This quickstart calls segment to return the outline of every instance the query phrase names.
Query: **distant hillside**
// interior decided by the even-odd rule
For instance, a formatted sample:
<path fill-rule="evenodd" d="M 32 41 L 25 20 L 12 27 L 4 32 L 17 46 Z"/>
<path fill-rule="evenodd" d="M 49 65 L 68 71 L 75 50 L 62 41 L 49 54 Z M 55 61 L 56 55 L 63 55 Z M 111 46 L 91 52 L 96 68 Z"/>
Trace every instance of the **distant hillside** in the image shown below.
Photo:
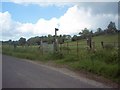
<path fill-rule="evenodd" d="M 109 34 L 105 35 L 101 35 L 92 37 L 92 41 L 96 43 L 101 43 L 101 41 L 105 42 L 106 43 L 115 43 L 113 42 L 117 43 L 118 41 L 118 34 Z M 82 39 L 78 41 L 80 44 L 86 44 L 86 39 Z M 75 45 L 77 41 L 73 41 L 69 44 L 74 44 L 75 42 Z"/>
<path fill-rule="evenodd" d="M 93 41 L 98 42 L 102 42 L 100 41 L 107 42 L 118 42 L 118 34 L 115 34 L 111 35 L 102 35 L 93 37 Z"/>

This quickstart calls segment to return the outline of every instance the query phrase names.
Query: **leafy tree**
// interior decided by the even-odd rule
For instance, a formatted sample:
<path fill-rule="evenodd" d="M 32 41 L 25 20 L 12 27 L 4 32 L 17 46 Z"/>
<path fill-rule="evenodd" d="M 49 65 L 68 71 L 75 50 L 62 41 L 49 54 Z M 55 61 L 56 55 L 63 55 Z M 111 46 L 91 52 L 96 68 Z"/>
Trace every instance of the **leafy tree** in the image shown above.
<path fill-rule="evenodd" d="M 54 39 L 52 35 L 48 34 L 47 40 L 48 44 L 54 43 L 53 42 Z"/>
<path fill-rule="evenodd" d="M 71 35 L 66 35 L 66 39 L 68 40 L 71 40 Z"/>
<path fill-rule="evenodd" d="M 83 28 L 85 29 L 81 31 L 83 32 L 78 33 L 84 38 L 85 38 L 89 36 L 90 34 L 89 30 L 86 28 Z"/>
<path fill-rule="evenodd" d="M 101 27 L 100 29 L 99 27 L 97 30 L 98 33 L 101 33 L 102 31 Z"/>
<path fill-rule="evenodd" d="M 117 31 L 115 23 L 111 21 L 107 27 L 107 33 L 115 33 Z"/>
<path fill-rule="evenodd" d="M 10 40 L 12 39 L 8 40 L 8 44 L 11 45 L 12 44 L 12 40 Z"/>
<path fill-rule="evenodd" d="M 64 40 L 70 40 L 71 38 L 71 36 L 69 35 L 63 35 Z"/>
<path fill-rule="evenodd" d="M 78 39 L 77 35 L 75 35 L 72 37 L 72 41 L 76 41 Z"/>
<path fill-rule="evenodd" d="M 19 41 L 13 41 L 12 44 L 14 47 L 15 49 L 19 43 L 17 42 Z"/>
<path fill-rule="evenodd" d="M 93 36 L 97 36 L 103 34 L 104 34 L 104 32 L 101 28 L 97 28 L 97 30 L 93 35 Z"/>
<path fill-rule="evenodd" d="M 27 41 L 27 45 L 30 46 L 28 45 L 33 45 L 34 43 L 33 38 L 29 38 Z"/>
<path fill-rule="evenodd" d="M 88 33 L 92 35 L 94 34 L 92 30 Z"/>
<path fill-rule="evenodd" d="M 48 42 L 48 37 L 47 36 L 43 36 L 41 37 L 43 42 Z"/>
<path fill-rule="evenodd" d="M 37 36 L 35 37 L 30 38 L 27 40 L 27 44 L 30 45 L 37 45 L 35 44 L 40 45 L 41 37 Z"/>
<path fill-rule="evenodd" d="M 2 44 L 12 45 L 12 40 L 11 39 L 7 41 L 2 41 Z"/>
<path fill-rule="evenodd" d="M 58 42 L 61 44 L 63 44 L 65 39 L 61 34 L 58 38 Z"/>
<path fill-rule="evenodd" d="M 24 46 L 26 43 L 26 39 L 22 37 L 19 39 L 19 45 L 20 45 Z"/>

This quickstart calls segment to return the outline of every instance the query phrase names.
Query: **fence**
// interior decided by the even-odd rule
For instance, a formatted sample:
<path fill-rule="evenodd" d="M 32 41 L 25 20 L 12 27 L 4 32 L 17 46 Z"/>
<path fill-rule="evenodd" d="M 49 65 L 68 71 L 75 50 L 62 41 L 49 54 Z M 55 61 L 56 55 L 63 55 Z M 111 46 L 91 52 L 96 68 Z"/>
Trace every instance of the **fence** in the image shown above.
<path fill-rule="evenodd" d="M 93 51 L 94 52 L 99 49 L 107 49 L 118 48 L 118 42 L 92 42 L 92 50 L 90 49 L 89 45 L 84 41 L 85 42 L 81 42 L 77 41 L 78 42 L 66 42 L 63 44 L 59 44 L 59 51 L 65 54 L 71 54 L 69 53 L 76 54 L 78 57 L 80 53 L 80 52 L 89 51 L 91 51 L 89 50 Z"/>
<path fill-rule="evenodd" d="M 68 42 L 66 42 L 62 44 L 58 44 L 59 50 L 58 51 L 64 54 L 68 54 L 73 53 L 77 55 L 78 57 L 79 55 L 79 53 L 85 51 L 89 51 L 90 49 L 90 48 L 86 41 L 84 40 L 85 41 L 80 42 L 82 41 Z M 92 50 L 94 51 L 98 49 L 111 48 L 115 48 L 113 47 L 117 48 L 118 46 L 118 42 L 92 42 Z M 43 43 L 40 47 L 40 51 L 41 50 L 43 54 L 46 53 L 50 52 L 53 53 L 54 51 L 54 43 L 52 44 Z"/>
<path fill-rule="evenodd" d="M 44 44 L 40 45 L 40 48 L 39 46 L 41 53 L 42 51 L 42 54 L 50 52 L 53 52 L 54 48 L 54 45 L 52 44 L 42 43 Z"/>

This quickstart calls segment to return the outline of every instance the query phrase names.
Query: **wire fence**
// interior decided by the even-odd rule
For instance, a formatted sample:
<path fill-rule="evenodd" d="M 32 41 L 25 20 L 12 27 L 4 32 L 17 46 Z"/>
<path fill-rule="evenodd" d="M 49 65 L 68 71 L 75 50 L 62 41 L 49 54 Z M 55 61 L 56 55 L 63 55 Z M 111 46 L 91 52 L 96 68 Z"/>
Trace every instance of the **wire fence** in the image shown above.
<path fill-rule="evenodd" d="M 90 47 L 86 41 L 84 40 L 85 41 L 80 42 L 82 41 L 69 42 L 65 42 L 62 44 L 58 44 L 58 51 L 64 54 L 72 54 L 70 53 L 74 54 L 79 55 L 80 52 L 88 51 L 91 50 Z M 118 42 L 92 42 L 92 50 L 95 51 L 99 49 L 105 49 L 108 48 L 106 49 L 118 48 Z M 51 52 L 49 53 L 54 53 L 54 47 L 55 49 L 54 44 L 55 43 L 51 44 L 43 43 L 40 47 L 40 49 L 42 53 L 43 54 L 48 53 Z"/>
<path fill-rule="evenodd" d="M 68 54 L 73 53 L 78 55 L 81 51 L 86 51 L 90 50 L 90 48 L 88 44 L 84 42 L 85 43 L 82 43 L 78 41 L 76 42 L 71 42 L 73 43 L 69 42 L 65 42 L 64 44 L 59 44 L 59 49 L 60 47 L 59 51 L 65 54 Z M 107 49 L 118 48 L 118 42 L 92 42 L 92 50 L 94 51 L 100 49 Z"/>

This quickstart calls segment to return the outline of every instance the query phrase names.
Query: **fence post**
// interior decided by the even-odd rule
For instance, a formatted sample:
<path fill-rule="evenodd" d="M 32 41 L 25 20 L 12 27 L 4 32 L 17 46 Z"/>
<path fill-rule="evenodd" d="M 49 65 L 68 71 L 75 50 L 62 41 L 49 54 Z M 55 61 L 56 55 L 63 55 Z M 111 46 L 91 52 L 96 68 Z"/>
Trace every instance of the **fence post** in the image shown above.
<path fill-rule="evenodd" d="M 114 41 L 114 49 L 116 47 L 116 43 Z"/>
<path fill-rule="evenodd" d="M 101 43 L 102 48 L 104 48 L 104 42 L 102 40 Z"/>
<path fill-rule="evenodd" d="M 68 52 L 67 52 L 69 55 L 69 43 L 67 41 L 67 47 L 68 51 L 67 49 Z"/>
<path fill-rule="evenodd" d="M 79 53 L 78 41 L 77 39 L 77 57 L 79 58 L 78 52 Z"/>
<path fill-rule="evenodd" d="M 89 44 L 91 50 L 92 48 L 92 39 L 90 35 L 89 40 Z"/>
<path fill-rule="evenodd" d="M 67 48 L 68 46 L 68 41 L 67 43 Z"/>
<path fill-rule="evenodd" d="M 58 44 L 61 45 L 59 47 L 61 53 L 62 51 L 62 44 Z"/>
<path fill-rule="evenodd" d="M 95 49 L 95 42 L 92 42 L 93 48 L 93 49 L 94 54 L 96 50 Z"/>
<path fill-rule="evenodd" d="M 92 49 L 92 39 L 91 34 L 87 39 L 87 44 L 90 50 Z"/>
<path fill-rule="evenodd" d="M 41 38 L 40 45 L 41 43 L 41 48 L 42 54 L 43 56 L 43 42 Z"/>

